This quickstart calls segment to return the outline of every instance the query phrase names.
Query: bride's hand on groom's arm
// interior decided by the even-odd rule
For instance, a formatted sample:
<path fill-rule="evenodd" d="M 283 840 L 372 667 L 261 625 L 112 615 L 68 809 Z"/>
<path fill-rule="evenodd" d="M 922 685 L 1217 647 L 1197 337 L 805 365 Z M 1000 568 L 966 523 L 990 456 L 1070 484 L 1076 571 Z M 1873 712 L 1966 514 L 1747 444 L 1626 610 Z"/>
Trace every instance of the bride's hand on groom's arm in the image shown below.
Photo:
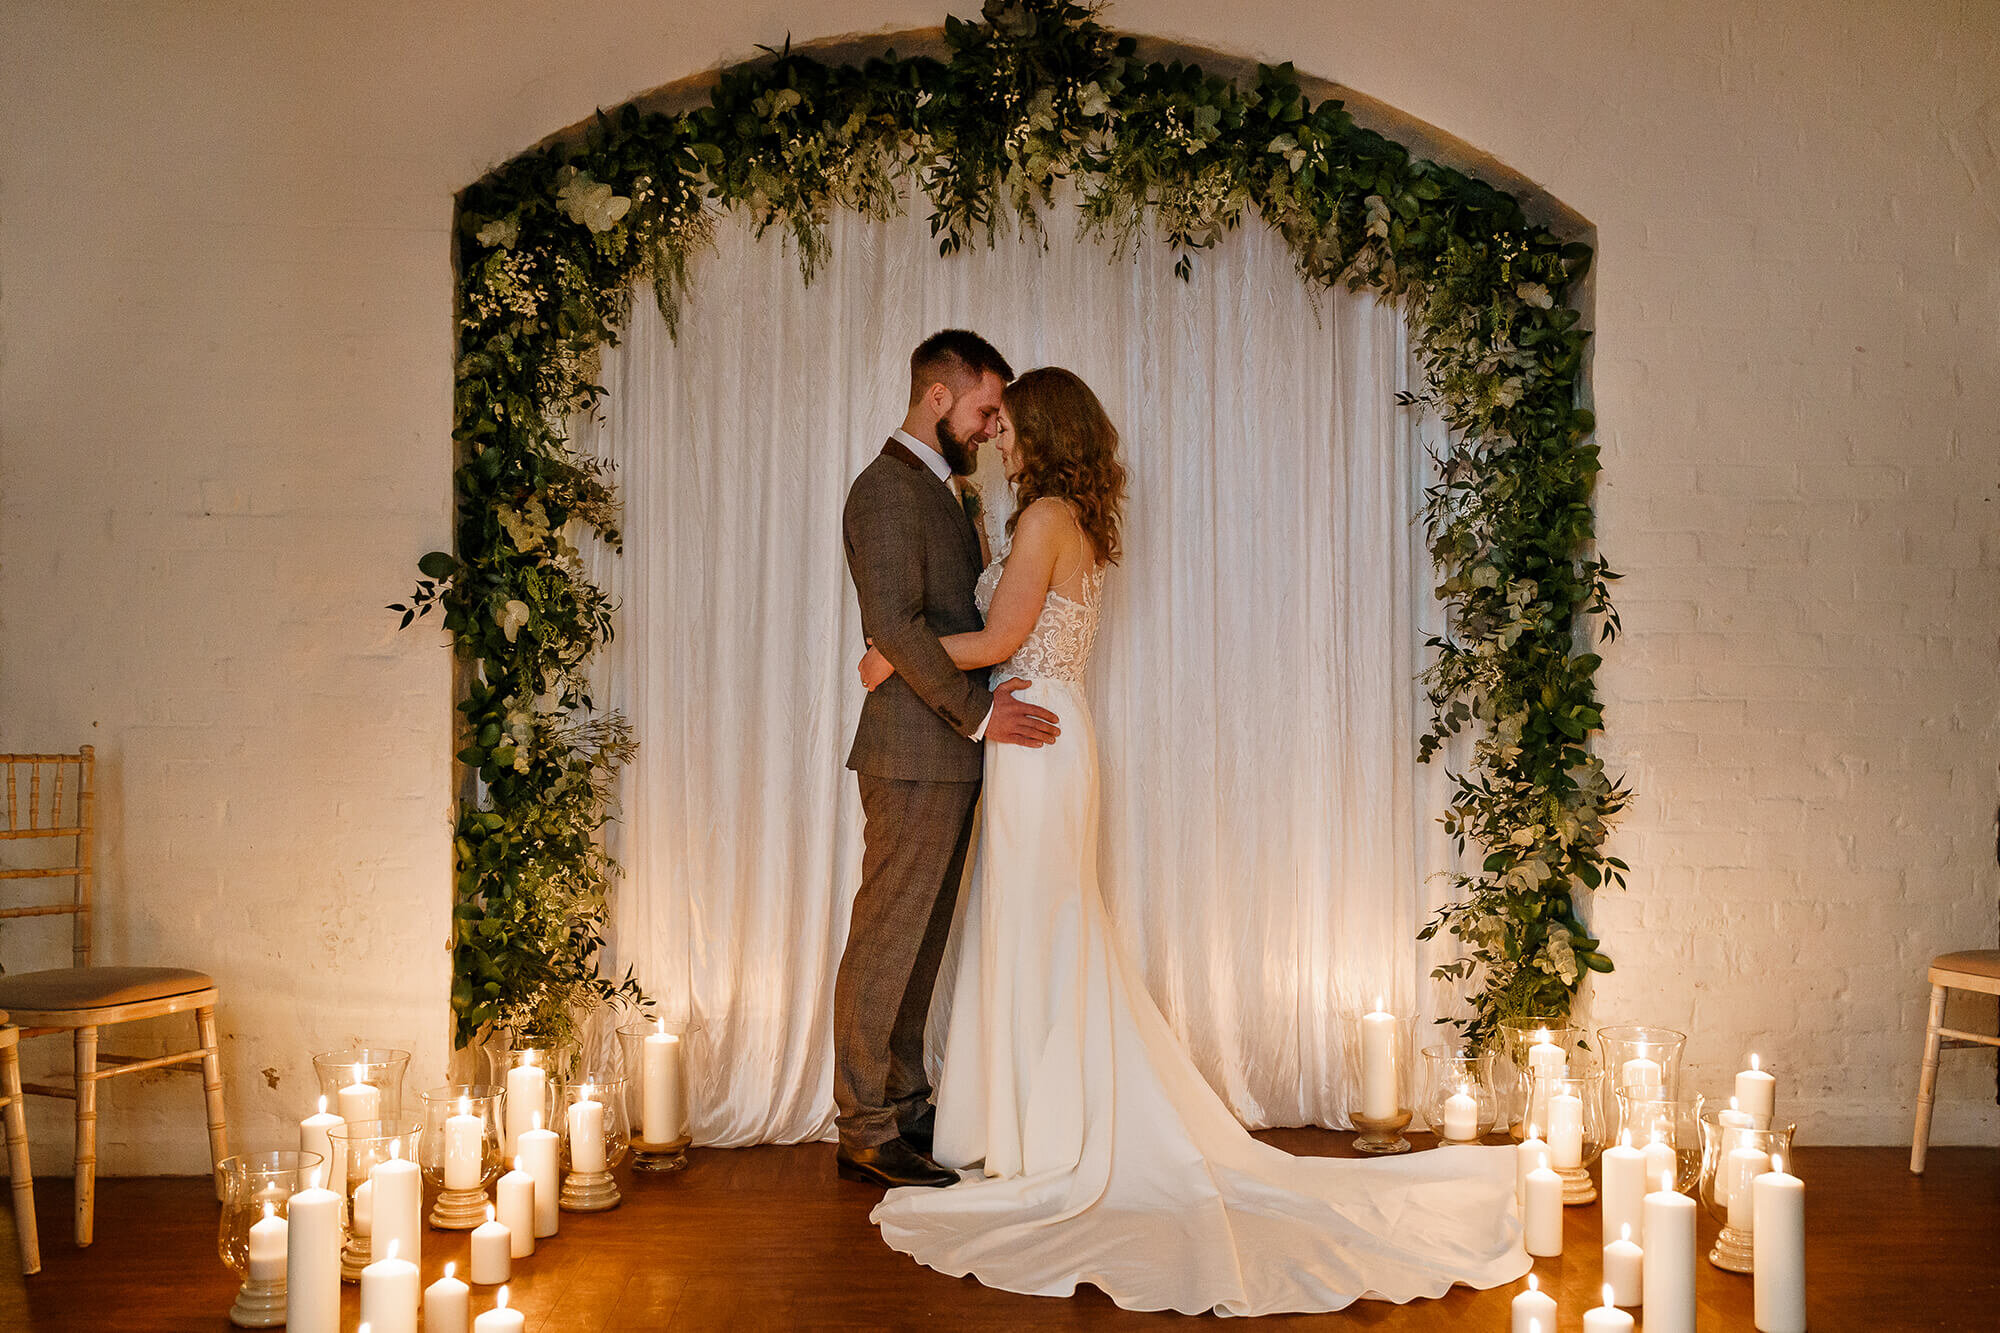
<path fill-rule="evenodd" d="M 1051 711 L 1018 699 L 1015 694 L 1032 683 L 1024 678 L 1012 678 L 994 689 L 992 714 L 984 735 L 986 741 L 1038 748 L 1051 743 L 1060 736 L 1059 717 Z"/>
<path fill-rule="evenodd" d="M 873 644 L 870 639 L 868 651 L 857 665 L 863 687 L 871 692 L 895 673 L 895 669 Z"/>

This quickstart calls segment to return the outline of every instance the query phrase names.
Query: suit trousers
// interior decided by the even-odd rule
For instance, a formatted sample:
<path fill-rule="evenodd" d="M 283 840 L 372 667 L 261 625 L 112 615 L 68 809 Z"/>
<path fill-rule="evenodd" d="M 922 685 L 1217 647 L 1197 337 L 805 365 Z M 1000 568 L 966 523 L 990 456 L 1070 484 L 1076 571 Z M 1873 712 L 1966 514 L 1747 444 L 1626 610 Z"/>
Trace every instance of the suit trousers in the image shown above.
<path fill-rule="evenodd" d="M 909 781 L 858 774 L 865 823 L 862 879 L 852 907 L 848 936 L 835 979 L 834 1014 L 836 1124 L 841 1142 L 855 1149 L 878 1146 L 927 1117 L 930 1091 L 923 1064 L 925 1033 L 934 985 L 946 946 L 970 841 L 980 783 Z"/>

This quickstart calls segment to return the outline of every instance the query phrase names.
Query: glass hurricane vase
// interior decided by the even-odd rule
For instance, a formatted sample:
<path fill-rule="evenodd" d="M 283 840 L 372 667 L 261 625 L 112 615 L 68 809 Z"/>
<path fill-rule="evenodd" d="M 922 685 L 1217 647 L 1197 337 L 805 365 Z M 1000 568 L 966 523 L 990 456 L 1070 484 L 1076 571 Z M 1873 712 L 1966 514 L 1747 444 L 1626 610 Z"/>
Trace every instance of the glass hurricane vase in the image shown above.
<path fill-rule="evenodd" d="M 566 1173 L 561 1193 L 561 1208 L 578 1212 L 600 1211 L 616 1207 L 622 1198 L 610 1172 L 622 1159 L 629 1139 L 625 1119 L 625 1081 L 616 1071 L 581 1070 L 566 1088 L 562 1116 L 562 1155 Z"/>
<path fill-rule="evenodd" d="M 218 1167 L 223 1196 L 217 1243 L 221 1258 L 243 1281 L 228 1317 L 240 1327 L 271 1327 L 285 1324 L 287 1239 L 284 1221 L 292 1194 L 310 1185 L 313 1174 L 323 1163 L 321 1154 L 288 1150 L 240 1154 L 225 1159 Z"/>
<path fill-rule="evenodd" d="M 430 1214 L 430 1225 L 445 1230 L 472 1230 L 486 1220 L 487 1188 L 500 1171 L 502 1089 L 491 1084 L 453 1084 L 430 1089 L 421 1094 L 424 1112 L 423 1127 L 419 1142 L 419 1161 L 426 1179 L 439 1191 Z"/>
<path fill-rule="evenodd" d="M 1420 1119 L 1445 1143 L 1472 1143 L 1493 1129 L 1502 1115 L 1499 1095 L 1493 1084 L 1494 1053 L 1441 1045 L 1424 1048 L 1425 1090 L 1419 1109 Z"/>

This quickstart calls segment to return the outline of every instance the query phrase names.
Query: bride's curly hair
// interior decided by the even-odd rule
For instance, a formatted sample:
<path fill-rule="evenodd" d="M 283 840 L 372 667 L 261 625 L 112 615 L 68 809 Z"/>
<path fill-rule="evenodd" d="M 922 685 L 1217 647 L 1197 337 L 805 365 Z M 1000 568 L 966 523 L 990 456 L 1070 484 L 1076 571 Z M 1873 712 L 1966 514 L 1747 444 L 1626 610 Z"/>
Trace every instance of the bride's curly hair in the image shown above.
<path fill-rule="evenodd" d="M 1121 555 L 1119 532 L 1127 475 L 1117 457 L 1118 433 L 1092 390 L 1077 374 L 1058 367 L 1042 367 L 1027 372 L 1007 385 L 1003 401 L 1013 425 L 1021 466 L 1015 481 L 1015 507 L 1007 525 L 1010 536 L 1020 515 L 1034 500 L 1051 496 L 1071 502 L 1100 563 L 1117 564 Z"/>

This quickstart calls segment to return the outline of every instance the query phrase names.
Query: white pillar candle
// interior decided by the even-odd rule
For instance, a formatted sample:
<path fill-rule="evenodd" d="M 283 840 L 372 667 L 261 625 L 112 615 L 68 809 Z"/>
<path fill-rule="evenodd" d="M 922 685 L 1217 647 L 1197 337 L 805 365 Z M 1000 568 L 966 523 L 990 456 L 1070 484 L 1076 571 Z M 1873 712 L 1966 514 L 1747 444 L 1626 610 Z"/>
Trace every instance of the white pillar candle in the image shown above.
<path fill-rule="evenodd" d="M 421 1173 L 416 1163 L 400 1157 L 400 1144 L 391 1146 L 392 1157 L 373 1166 L 370 1172 L 373 1200 L 372 1204 L 371 1257 L 383 1257 L 394 1251 L 414 1265 L 421 1262 Z"/>
<path fill-rule="evenodd" d="M 375 1333 L 416 1333 L 421 1295 L 417 1265 L 399 1256 L 397 1242 L 391 1241 L 385 1257 L 362 1269 L 360 1288 L 360 1319 Z"/>
<path fill-rule="evenodd" d="M 447 1118 L 445 1130 L 444 1188 L 465 1191 L 480 1188 L 484 1171 L 484 1121 L 471 1113 L 469 1098 L 461 1098 L 458 1112 Z"/>
<path fill-rule="evenodd" d="M 676 1142 L 686 1131 L 685 1065 L 679 1035 L 664 1032 L 663 1025 L 661 1030 L 645 1038 L 643 1044 L 642 1101 L 642 1137 L 647 1143 L 662 1144 Z"/>
<path fill-rule="evenodd" d="M 542 1128 L 538 1119 L 533 1126 L 519 1135 L 519 1160 L 534 1182 L 534 1203 L 535 1215 L 533 1234 L 537 1239 L 556 1235 L 559 1228 L 560 1173 L 559 1136 L 552 1130 Z"/>
<path fill-rule="evenodd" d="M 276 1216 L 272 1203 L 263 1204 L 263 1217 L 250 1227 L 248 1235 L 248 1278 L 261 1281 L 280 1281 L 285 1278 L 287 1269 L 288 1227 L 286 1219 Z"/>
<path fill-rule="evenodd" d="M 329 1190 L 310 1186 L 294 1194 L 288 1202 L 286 1275 L 286 1327 L 294 1333 L 340 1333 L 340 1252 L 342 1243 L 341 1196 Z"/>
<path fill-rule="evenodd" d="M 1659 1182 L 1663 1177 L 1670 1181 L 1676 1178 L 1678 1170 L 1677 1156 L 1674 1147 L 1663 1139 L 1655 1137 L 1642 1150 L 1644 1159 L 1643 1182 Z M 1641 1222 L 1634 1229 L 1643 1246 L 1643 1208 L 1640 1213 Z M 1642 1195 L 1645 1188 L 1643 1183 L 1641 1187 Z"/>
<path fill-rule="evenodd" d="M 1444 1138 L 1457 1141 L 1467 1141 L 1476 1137 L 1478 1130 L 1478 1104 L 1475 1098 L 1462 1090 L 1453 1094 L 1446 1100 L 1443 1118 Z"/>
<path fill-rule="evenodd" d="M 331 1171 L 334 1160 L 330 1130 L 345 1123 L 342 1117 L 327 1110 L 327 1098 L 321 1095 L 318 1100 L 318 1111 L 300 1121 L 300 1151 L 318 1154 L 322 1160 L 320 1164 L 305 1171 L 299 1184 L 326 1187 L 333 1183 Z"/>
<path fill-rule="evenodd" d="M 1379 1000 L 1377 1008 L 1362 1017 L 1362 1114 L 1373 1121 L 1393 1119 L 1400 1110 L 1400 1079 L 1397 1022 L 1394 1016 L 1383 1011 Z"/>
<path fill-rule="evenodd" d="M 469 1276 L 473 1284 L 485 1286 L 507 1283 L 511 1276 L 512 1234 L 510 1225 L 495 1218 L 493 1206 L 489 1206 L 487 1220 L 475 1229 L 471 1234 Z"/>
<path fill-rule="evenodd" d="M 1608 1282 L 1603 1288 L 1603 1305 L 1585 1312 L 1583 1327 L 1584 1333 L 1631 1333 L 1635 1326 L 1634 1317 L 1614 1305 L 1612 1287 Z"/>
<path fill-rule="evenodd" d="M 1737 1130 L 1754 1128 L 1754 1120 L 1749 1114 L 1738 1109 L 1737 1099 L 1732 1095 L 1728 1108 L 1717 1113 L 1720 1128 L 1719 1159 L 1714 1184 L 1715 1202 L 1717 1207 L 1726 1209 L 1730 1200 L 1729 1190 L 1731 1181 L 1727 1165 L 1728 1157 L 1741 1143 L 1741 1137 Z"/>
<path fill-rule="evenodd" d="M 512 1258 L 521 1258 L 531 1256 L 535 1251 L 536 1187 L 535 1178 L 522 1168 L 521 1160 L 517 1158 L 515 1167 L 500 1177 L 496 1187 L 497 1218 L 510 1230 Z"/>
<path fill-rule="evenodd" d="M 1557 1170 L 1581 1168 L 1582 1163 L 1582 1139 L 1583 1105 L 1580 1096 L 1567 1092 L 1559 1092 L 1550 1097 L 1548 1110 L 1549 1140 L 1552 1164 Z"/>
<path fill-rule="evenodd" d="M 339 1116 L 345 1121 L 351 1123 L 381 1119 L 381 1090 L 365 1081 L 365 1066 L 355 1066 L 352 1081 L 337 1092 L 337 1107 Z"/>
<path fill-rule="evenodd" d="M 1608 1304 L 1624 1307 L 1640 1306 L 1643 1287 L 1643 1250 L 1632 1238 L 1632 1228 L 1624 1227 L 1617 1238 L 1604 1245 L 1602 1263 Z"/>
<path fill-rule="evenodd" d="M 1750 1068 L 1742 1071 L 1736 1076 L 1734 1105 L 1743 1112 L 1751 1116 L 1755 1127 L 1768 1129 L 1775 1111 L 1776 1080 L 1774 1075 L 1761 1069 L 1758 1055 L 1752 1054 L 1750 1058 Z"/>
<path fill-rule="evenodd" d="M 509 1289 L 503 1286 L 497 1294 L 495 1308 L 479 1315 L 474 1324 L 474 1333 L 525 1333 L 525 1314 L 507 1307 Z"/>
<path fill-rule="evenodd" d="M 1555 1333 L 1557 1304 L 1553 1297 L 1540 1289 L 1537 1275 L 1530 1273 L 1527 1277 L 1527 1289 L 1514 1296 L 1511 1307 L 1511 1333 L 1528 1333 L 1537 1328 L 1547 1333 Z"/>
<path fill-rule="evenodd" d="M 605 1106 L 593 1098 L 592 1090 L 586 1085 L 580 1099 L 568 1106 L 571 1170 L 581 1173 L 598 1173 L 606 1170 L 604 1126 Z"/>
<path fill-rule="evenodd" d="M 1527 1132 L 1528 1136 L 1517 1146 L 1517 1203 L 1525 1210 L 1527 1195 L 1527 1180 L 1529 1173 L 1538 1167 L 1548 1166 L 1550 1162 L 1549 1146 L 1539 1137 L 1534 1126 L 1530 1125 Z"/>
<path fill-rule="evenodd" d="M 1750 1183 L 1769 1168 L 1769 1159 L 1765 1150 L 1741 1144 L 1728 1153 L 1719 1169 L 1719 1174 L 1727 1174 L 1729 1183 L 1727 1192 L 1728 1226 L 1739 1231 L 1752 1231 L 1754 1227 L 1754 1200 Z"/>
<path fill-rule="evenodd" d="M 520 1135 L 531 1127 L 540 1125 L 546 1119 L 548 1085 L 547 1072 L 537 1064 L 525 1063 L 508 1070 L 506 1081 L 505 1108 L 505 1131 L 503 1139 L 503 1156 L 510 1158 L 517 1154 Z"/>
<path fill-rule="evenodd" d="M 1751 1186 L 1755 1216 L 1753 1235 L 1754 1291 L 1754 1324 L 1759 1333 L 1802 1333 L 1806 1329 L 1804 1243 L 1804 1189 L 1802 1180 L 1785 1172 L 1782 1158 L 1772 1158 L 1772 1170 L 1756 1175 Z"/>
<path fill-rule="evenodd" d="M 1621 1142 L 1605 1149 L 1600 1160 L 1603 1238 L 1608 1243 L 1622 1235 L 1635 1236 L 1641 1233 L 1643 1196 L 1647 1191 L 1646 1153 L 1630 1145 L 1629 1135 L 1621 1135 Z"/>
<path fill-rule="evenodd" d="M 1663 1070 L 1659 1063 L 1645 1056 L 1639 1056 L 1625 1061 L 1621 1069 L 1620 1084 L 1623 1089 L 1635 1097 L 1644 1096 L 1647 1089 L 1656 1094 L 1663 1088 Z"/>
<path fill-rule="evenodd" d="M 1537 1166 L 1528 1176 L 1523 1222 L 1526 1250 L 1531 1256 L 1544 1257 L 1560 1256 L 1563 1248 L 1563 1179 L 1552 1169 L 1546 1166 Z"/>
<path fill-rule="evenodd" d="M 1647 1195 L 1644 1201 L 1644 1238 L 1642 1268 L 1642 1302 L 1646 1333 L 1695 1333 L 1695 1254 L 1696 1211 L 1694 1201 L 1670 1189 L 1670 1178 L 1661 1182 L 1663 1188 Z"/>
<path fill-rule="evenodd" d="M 425 1289 L 423 1304 L 423 1333 L 470 1333 L 470 1293 L 468 1285 L 455 1277 L 455 1264 L 447 1263 L 442 1277 Z"/>
<path fill-rule="evenodd" d="M 1561 1077 L 1566 1071 L 1567 1060 L 1564 1051 L 1553 1042 L 1547 1029 L 1538 1030 L 1536 1040 L 1528 1052 L 1528 1070 L 1530 1081 L 1530 1096 L 1526 1119 L 1537 1125 L 1547 1126 L 1548 1078 Z"/>
<path fill-rule="evenodd" d="M 363 1239 L 372 1239 L 373 1199 L 374 1194 L 372 1180 L 364 1180 L 355 1189 L 352 1201 L 352 1224 L 355 1237 Z"/>

